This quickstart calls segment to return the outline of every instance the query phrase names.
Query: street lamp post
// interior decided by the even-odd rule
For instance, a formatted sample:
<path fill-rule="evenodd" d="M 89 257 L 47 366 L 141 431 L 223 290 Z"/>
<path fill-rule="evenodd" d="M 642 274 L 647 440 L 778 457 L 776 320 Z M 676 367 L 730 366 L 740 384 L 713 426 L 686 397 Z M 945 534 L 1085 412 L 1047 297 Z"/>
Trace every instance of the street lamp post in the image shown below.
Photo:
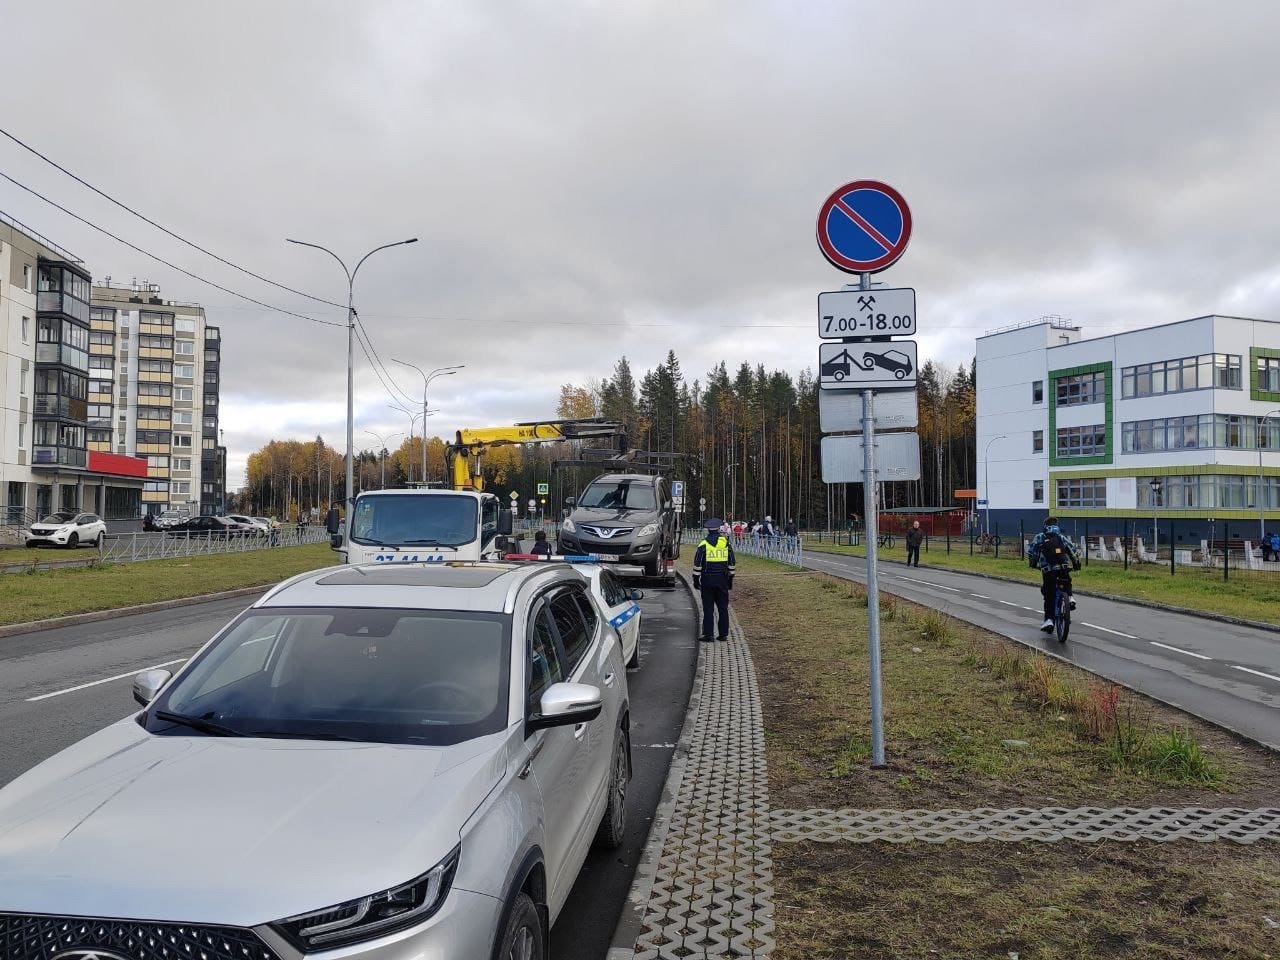
<path fill-rule="evenodd" d="M 1160 477 L 1153 477 L 1149 483 L 1152 496 L 1153 522 L 1153 545 L 1152 550 L 1153 562 L 1158 560 L 1158 518 L 1157 509 L 1163 485 Z"/>
<path fill-rule="evenodd" d="M 984 500 L 986 504 L 985 515 L 985 531 L 989 536 L 990 532 L 990 505 L 989 490 L 990 486 L 989 469 L 989 452 L 991 444 L 998 440 L 1005 439 L 1008 435 L 999 435 L 989 439 L 984 450 Z"/>
<path fill-rule="evenodd" d="M 380 443 L 381 472 L 380 477 L 380 489 L 385 489 L 385 464 L 388 444 L 393 437 L 403 436 L 399 432 L 383 435 L 371 430 L 366 429 L 364 432 L 378 439 Z"/>
<path fill-rule="evenodd" d="M 425 418 L 428 414 L 428 388 L 431 380 L 438 376 L 453 375 L 460 369 L 464 369 L 466 365 L 456 365 L 437 368 L 426 374 L 421 368 L 411 363 L 391 357 L 391 361 L 415 370 L 423 376 L 424 384 L 422 410 L 423 421 L 422 478 L 425 483 L 427 479 L 427 457 L 425 435 Z"/>
<path fill-rule="evenodd" d="M 399 404 L 388 404 L 389 407 L 409 417 L 410 421 L 409 446 L 406 457 L 406 470 L 408 478 L 408 482 L 412 483 L 412 463 L 410 457 L 412 450 L 412 441 L 414 437 L 414 425 L 420 420 L 422 421 L 423 471 L 421 482 L 427 484 L 426 467 L 426 459 L 425 416 L 432 416 L 436 414 L 436 410 L 414 412 Z"/>
<path fill-rule="evenodd" d="M 330 255 L 340 264 L 348 280 L 347 330 L 348 334 L 347 365 L 347 398 L 345 502 L 350 504 L 354 496 L 354 473 L 353 469 L 354 455 L 354 376 L 353 372 L 355 315 L 353 299 L 354 280 L 364 262 L 381 250 L 417 242 L 417 237 L 382 245 L 368 252 L 358 261 L 354 270 L 349 270 L 344 262 L 336 253 L 320 245 L 287 238 L 287 242 L 320 250 Z"/>
<path fill-rule="evenodd" d="M 1266 434 L 1268 421 L 1280 414 L 1280 408 L 1269 412 L 1260 419 L 1257 441 L 1259 454 L 1259 464 L 1256 496 L 1257 494 L 1260 527 L 1259 532 L 1260 551 L 1266 538 L 1265 524 L 1265 506 L 1266 500 L 1264 488 L 1263 462 L 1264 438 Z"/>
<path fill-rule="evenodd" d="M 736 485 L 732 485 L 730 471 L 740 463 L 734 462 L 727 465 L 725 469 L 726 477 L 726 484 L 730 489 L 730 498 L 731 502 L 729 514 L 736 520 Z"/>

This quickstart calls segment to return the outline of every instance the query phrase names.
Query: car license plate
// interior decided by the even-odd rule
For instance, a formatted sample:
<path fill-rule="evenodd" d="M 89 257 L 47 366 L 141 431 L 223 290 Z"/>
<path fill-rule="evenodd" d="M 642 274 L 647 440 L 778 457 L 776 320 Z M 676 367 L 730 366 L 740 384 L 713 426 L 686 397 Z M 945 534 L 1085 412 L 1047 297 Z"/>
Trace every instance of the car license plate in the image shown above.
<path fill-rule="evenodd" d="M 607 555 L 595 554 L 594 553 L 589 555 L 599 562 L 615 563 L 619 562 L 620 557 Z"/>

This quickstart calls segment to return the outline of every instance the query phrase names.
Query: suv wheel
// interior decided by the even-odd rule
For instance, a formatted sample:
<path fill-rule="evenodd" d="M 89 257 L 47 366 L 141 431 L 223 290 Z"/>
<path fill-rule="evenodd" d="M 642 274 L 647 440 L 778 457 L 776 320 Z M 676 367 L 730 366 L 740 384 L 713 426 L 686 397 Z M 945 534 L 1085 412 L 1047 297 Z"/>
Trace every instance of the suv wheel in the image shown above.
<path fill-rule="evenodd" d="M 103 532 L 100 532 L 94 541 L 94 546 L 99 549 L 101 549 L 104 543 L 105 535 Z"/>
<path fill-rule="evenodd" d="M 544 954 L 541 924 L 537 910 L 530 897 L 522 891 L 516 897 L 509 914 L 499 944 L 497 960 L 543 960 Z"/>
<path fill-rule="evenodd" d="M 67 545 L 69 549 L 76 549 L 79 544 L 79 538 L 78 533 L 72 532 L 69 537 Z"/>
<path fill-rule="evenodd" d="M 624 843 L 627 818 L 626 813 L 626 797 L 630 774 L 630 765 L 628 756 L 626 734 L 621 727 L 616 731 L 611 767 L 607 806 L 596 835 L 596 841 L 601 846 L 608 849 L 616 849 Z"/>

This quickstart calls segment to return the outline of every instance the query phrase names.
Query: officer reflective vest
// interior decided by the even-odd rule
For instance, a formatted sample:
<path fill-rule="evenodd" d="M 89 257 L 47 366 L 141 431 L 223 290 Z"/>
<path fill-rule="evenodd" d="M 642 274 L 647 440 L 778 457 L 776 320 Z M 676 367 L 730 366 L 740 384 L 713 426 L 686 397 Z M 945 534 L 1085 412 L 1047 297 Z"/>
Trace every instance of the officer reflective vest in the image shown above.
<path fill-rule="evenodd" d="M 700 545 L 704 552 L 704 563 L 709 564 L 727 564 L 729 560 L 729 544 L 723 536 L 718 538 L 717 543 L 713 545 L 704 539 Z"/>

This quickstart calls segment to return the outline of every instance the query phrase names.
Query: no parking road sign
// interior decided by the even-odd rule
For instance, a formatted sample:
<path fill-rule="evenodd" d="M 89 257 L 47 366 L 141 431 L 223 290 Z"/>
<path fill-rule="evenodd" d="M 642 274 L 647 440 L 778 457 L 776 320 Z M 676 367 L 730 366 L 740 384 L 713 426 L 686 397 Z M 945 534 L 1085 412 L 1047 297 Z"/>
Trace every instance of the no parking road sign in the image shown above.
<path fill-rule="evenodd" d="M 830 195 L 820 209 L 816 230 L 818 244 L 826 259 L 835 267 L 849 273 L 874 273 L 884 270 L 900 258 L 910 238 L 912 224 L 910 211 L 903 197 L 893 188 L 881 182 L 872 180 L 857 180 L 844 185 Z"/>

